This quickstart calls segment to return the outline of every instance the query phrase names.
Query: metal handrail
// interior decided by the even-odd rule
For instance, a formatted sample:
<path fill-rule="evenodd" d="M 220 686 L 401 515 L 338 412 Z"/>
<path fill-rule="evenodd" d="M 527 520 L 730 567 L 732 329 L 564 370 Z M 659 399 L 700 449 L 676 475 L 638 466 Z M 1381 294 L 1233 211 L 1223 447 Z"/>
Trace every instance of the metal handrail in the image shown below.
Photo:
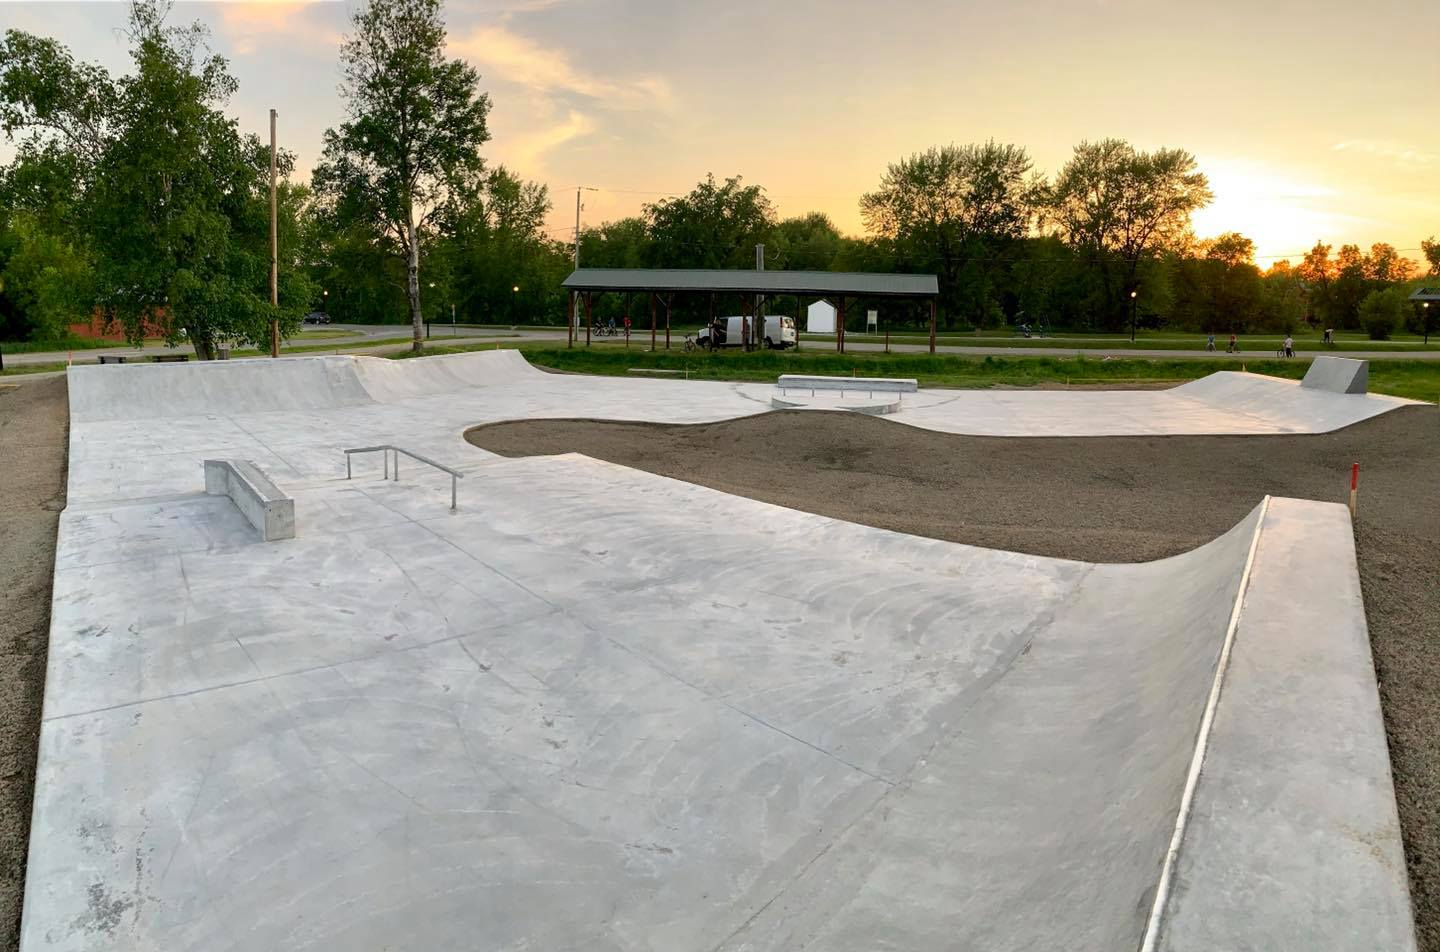
<path fill-rule="evenodd" d="M 352 478 L 351 454 L 375 452 L 384 452 L 384 478 L 388 480 L 392 479 L 391 453 L 394 453 L 393 480 L 399 482 L 399 469 L 398 465 L 399 455 L 403 454 L 437 469 L 451 476 L 452 480 L 452 503 L 449 511 L 457 511 L 457 481 L 465 475 L 452 468 L 409 450 L 390 444 L 383 444 L 374 446 L 345 449 L 347 472 L 347 480 Z"/>

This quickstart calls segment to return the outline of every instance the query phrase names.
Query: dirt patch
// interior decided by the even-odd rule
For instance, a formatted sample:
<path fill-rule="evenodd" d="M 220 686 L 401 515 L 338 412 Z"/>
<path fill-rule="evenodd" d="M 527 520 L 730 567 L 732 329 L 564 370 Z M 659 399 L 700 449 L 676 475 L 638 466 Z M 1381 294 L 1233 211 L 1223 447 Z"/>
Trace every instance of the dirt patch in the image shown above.
<path fill-rule="evenodd" d="M 68 428 L 68 399 L 65 379 L 59 377 L 0 388 L 0 557 L 0 950 L 17 950 L 46 661 L 54 555 L 59 514 L 64 509 Z"/>
<path fill-rule="evenodd" d="M 1411 406 L 1329 435 L 1249 437 L 992 438 L 945 435 L 859 414 L 785 412 L 695 427 L 551 420 L 496 424 L 467 432 L 472 444 L 508 456 L 578 453 L 777 504 L 902 532 L 1033 554 L 1106 562 L 1144 561 L 1184 552 L 1227 531 L 1267 494 L 1344 502 L 1352 461 L 1363 467 L 1356 538 L 1363 593 L 1386 723 L 1421 949 L 1440 952 L 1440 478 L 1440 409 Z"/>

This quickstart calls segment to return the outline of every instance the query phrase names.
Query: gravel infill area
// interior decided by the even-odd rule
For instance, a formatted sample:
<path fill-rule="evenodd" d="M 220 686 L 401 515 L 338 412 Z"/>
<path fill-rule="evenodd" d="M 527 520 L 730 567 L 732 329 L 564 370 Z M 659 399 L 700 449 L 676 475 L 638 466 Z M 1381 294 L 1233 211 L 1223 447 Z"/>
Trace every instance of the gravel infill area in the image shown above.
<path fill-rule="evenodd" d="M 54 378 L 11 386 L 0 384 L 0 950 L 17 950 L 48 639 L 52 577 L 59 514 L 65 504 L 68 416 L 66 380 Z"/>
<path fill-rule="evenodd" d="M 1347 499 L 1350 464 L 1361 463 L 1361 491 L 1355 532 L 1365 605 L 1383 703 L 1421 950 L 1440 952 L 1440 477 L 1440 409 L 1418 406 L 1398 410 L 1339 432 L 1325 435 L 1245 437 L 1017 438 L 964 437 L 933 432 L 853 413 L 782 412 L 715 424 L 680 426 L 551 420 L 494 424 L 467 432 L 470 443 L 507 456 L 578 453 L 777 504 L 887 529 L 1012 551 L 1101 562 L 1145 561 L 1184 552 L 1230 529 L 1266 494 L 1343 502 Z"/>

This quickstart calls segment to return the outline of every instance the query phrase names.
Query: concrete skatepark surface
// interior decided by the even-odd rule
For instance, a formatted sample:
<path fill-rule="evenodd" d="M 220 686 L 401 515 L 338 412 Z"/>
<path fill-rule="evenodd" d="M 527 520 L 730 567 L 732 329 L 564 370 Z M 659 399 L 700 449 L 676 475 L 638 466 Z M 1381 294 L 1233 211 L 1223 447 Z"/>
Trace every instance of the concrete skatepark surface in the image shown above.
<path fill-rule="evenodd" d="M 392 364 L 337 358 L 210 367 L 78 368 L 72 372 L 70 506 L 62 516 L 23 948 L 521 948 L 699 948 L 1136 947 L 1150 927 L 1162 949 L 1230 946 L 1404 949 L 1413 945 L 1390 781 L 1344 509 L 1276 499 L 1215 542 L 1179 557 L 1137 565 L 1100 565 L 995 552 L 838 522 L 576 457 L 507 461 L 464 446 L 463 424 L 597 408 L 620 418 L 711 419 L 764 409 L 755 388 L 547 376 L 492 354 Z M 263 545 L 227 498 L 204 496 L 199 461 L 209 455 L 251 459 L 296 501 L 297 538 Z M 378 480 L 378 463 L 346 482 L 341 448 L 390 440 L 466 470 L 459 514 L 448 514 L 448 479 L 413 468 L 399 484 Z M 1317 619 L 1297 642 L 1277 590 L 1308 599 Z M 1288 934 L 1258 914 L 1234 915 L 1236 885 L 1277 883 L 1252 897 Z M 1314 710 L 1334 687 L 1345 701 L 1317 737 Z M 1325 862 L 1292 870 L 1293 839 L 1323 850 Z M 1218 707 L 1210 704 L 1223 648 L 1236 645 Z M 1304 829 L 1289 836 L 1278 822 L 1304 793 Z M 1188 788 L 1190 834 L 1166 861 Z M 1270 848 L 1236 849 L 1236 838 L 1262 823 Z M 1243 730 L 1263 708 L 1270 747 Z M 1313 666 L 1323 677 L 1320 695 L 1292 677 Z M 1346 796 L 1309 789 L 1339 771 Z M 1204 770 L 1195 774 L 1197 736 L 1209 739 Z M 1166 869 L 1179 888 L 1156 895 Z"/>

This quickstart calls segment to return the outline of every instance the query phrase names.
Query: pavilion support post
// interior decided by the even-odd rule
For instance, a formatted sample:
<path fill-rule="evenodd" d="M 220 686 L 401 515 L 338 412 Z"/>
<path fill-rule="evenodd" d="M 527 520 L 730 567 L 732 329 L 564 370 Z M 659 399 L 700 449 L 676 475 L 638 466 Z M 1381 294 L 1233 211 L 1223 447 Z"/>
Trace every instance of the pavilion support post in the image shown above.
<path fill-rule="evenodd" d="M 627 291 L 624 298 L 624 306 L 623 321 L 625 341 L 625 348 L 629 348 L 630 341 L 631 319 L 630 314 L 631 292 Z"/>
<path fill-rule="evenodd" d="M 930 315 L 929 330 L 929 353 L 933 356 L 936 352 L 936 304 L 933 298 L 929 302 Z"/>
<path fill-rule="evenodd" d="M 567 347 L 573 347 L 574 343 L 576 326 L 575 328 L 576 302 L 575 291 L 571 290 L 568 295 L 568 307 L 566 315 L 567 331 Z"/>
<path fill-rule="evenodd" d="M 591 346 L 591 336 L 593 324 L 593 296 L 591 292 L 587 291 L 584 296 L 586 323 L 586 344 L 587 348 Z"/>
<path fill-rule="evenodd" d="M 836 327 L 837 335 L 837 353 L 845 353 L 845 299 L 843 295 L 838 298 L 837 313 L 837 323 Z"/>
<path fill-rule="evenodd" d="M 653 352 L 656 348 L 656 333 L 657 329 L 656 316 L 656 295 L 651 291 L 650 296 L 651 342 L 650 350 Z"/>
<path fill-rule="evenodd" d="M 671 342 L 671 314 L 673 299 L 673 295 L 664 299 L 665 311 L 665 348 L 668 352 Z"/>

